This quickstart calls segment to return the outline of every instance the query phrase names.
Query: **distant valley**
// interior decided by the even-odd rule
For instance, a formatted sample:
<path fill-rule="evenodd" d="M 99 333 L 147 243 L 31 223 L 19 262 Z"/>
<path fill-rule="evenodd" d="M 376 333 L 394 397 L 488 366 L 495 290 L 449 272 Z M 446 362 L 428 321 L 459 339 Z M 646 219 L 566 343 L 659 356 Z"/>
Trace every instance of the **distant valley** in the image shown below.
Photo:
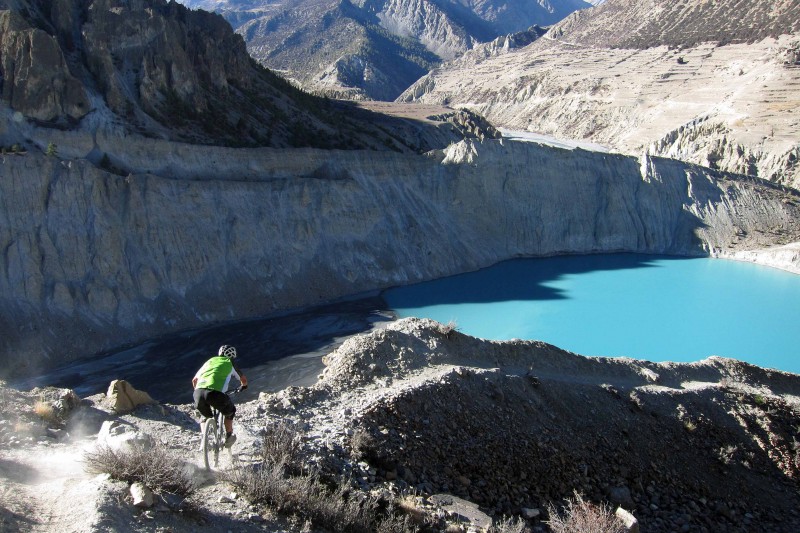
<path fill-rule="evenodd" d="M 574 13 L 531 44 L 523 46 L 483 45 L 431 72 L 403 94 L 401 101 L 435 103 L 474 109 L 497 126 L 595 142 L 626 153 L 662 155 L 720 169 L 757 176 L 797 188 L 800 184 L 800 4 L 797 0 L 743 2 L 736 0 L 708 2 L 698 0 L 641 2 L 632 0 L 609 0 L 596 8 Z"/>
<path fill-rule="evenodd" d="M 590 3 L 580 0 L 472 0 L 463 2 L 424 0 L 292 0 L 243 2 L 234 0 L 182 0 L 186 6 L 220 12 L 245 39 L 250 54 L 262 64 L 278 72 L 307 90 L 337 98 L 393 100 L 410 85 L 442 61 L 452 59 L 480 44 L 504 35 L 526 30 L 532 26 L 544 26 L 556 23 L 574 11 L 591 7 Z"/>

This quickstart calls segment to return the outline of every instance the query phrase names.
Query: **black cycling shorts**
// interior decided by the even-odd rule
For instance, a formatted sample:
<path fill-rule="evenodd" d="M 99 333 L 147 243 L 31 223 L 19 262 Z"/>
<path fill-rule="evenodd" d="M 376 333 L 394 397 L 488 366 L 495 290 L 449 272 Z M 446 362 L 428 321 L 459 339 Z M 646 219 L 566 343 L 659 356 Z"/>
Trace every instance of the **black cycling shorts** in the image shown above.
<path fill-rule="evenodd" d="M 202 388 L 194 389 L 193 395 L 195 408 L 204 416 L 208 418 L 212 416 L 210 406 L 219 410 L 227 418 L 233 419 L 235 415 L 236 409 L 228 394 L 214 390 Z"/>

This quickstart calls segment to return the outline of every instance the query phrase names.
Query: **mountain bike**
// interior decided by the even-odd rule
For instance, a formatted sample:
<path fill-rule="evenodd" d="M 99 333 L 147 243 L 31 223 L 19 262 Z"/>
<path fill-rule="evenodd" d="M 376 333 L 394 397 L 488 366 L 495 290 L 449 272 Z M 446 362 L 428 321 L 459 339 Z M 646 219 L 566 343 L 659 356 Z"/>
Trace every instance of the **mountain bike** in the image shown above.
<path fill-rule="evenodd" d="M 212 418 L 205 418 L 201 423 L 201 448 L 203 455 L 204 465 L 206 470 L 210 470 L 210 464 L 212 460 L 214 468 L 218 467 L 220 453 L 225 446 L 226 434 L 224 422 L 224 415 L 213 406 L 209 406 L 212 413 Z M 241 392 L 243 388 L 239 388 L 226 392 L 229 396 Z M 233 457 L 232 451 L 228 447 L 228 453 Z"/>

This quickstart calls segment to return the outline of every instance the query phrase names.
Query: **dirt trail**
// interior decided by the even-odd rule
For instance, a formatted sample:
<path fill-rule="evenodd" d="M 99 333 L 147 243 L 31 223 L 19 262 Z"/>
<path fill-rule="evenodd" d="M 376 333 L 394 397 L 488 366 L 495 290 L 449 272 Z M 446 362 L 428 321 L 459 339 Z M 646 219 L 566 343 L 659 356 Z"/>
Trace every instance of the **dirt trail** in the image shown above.
<path fill-rule="evenodd" d="M 99 482 L 84 471 L 83 452 L 87 443 L 83 441 L 69 444 L 36 444 L 29 447 L 0 450 L 0 477 L 4 481 L 0 486 L 0 507 L 2 511 L 0 521 L 3 531 L 59 532 L 83 532 L 91 530 L 96 519 L 97 499 Z"/>

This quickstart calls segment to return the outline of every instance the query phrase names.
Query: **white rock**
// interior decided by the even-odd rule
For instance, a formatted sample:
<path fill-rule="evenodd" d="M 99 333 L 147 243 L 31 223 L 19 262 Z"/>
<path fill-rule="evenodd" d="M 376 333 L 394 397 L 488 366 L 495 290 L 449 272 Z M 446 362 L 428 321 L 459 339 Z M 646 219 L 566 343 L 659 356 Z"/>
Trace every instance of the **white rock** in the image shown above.
<path fill-rule="evenodd" d="M 134 506 L 142 508 L 150 508 L 154 503 L 154 495 L 151 489 L 139 482 L 134 482 L 130 488 L 130 493 L 132 497 Z"/>
<path fill-rule="evenodd" d="M 639 533 L 639 524 L 637 519 L 629 512 L 623 508 L 621 507 L 616 509 L 615 514 L 622 522 L 626 529 L 626 533 Z"/>
<path fill-rule="evenodd" d="M 534 519 L 539 517 L 541 513 L 540 509 L 536 508 L 522 508 L 521 512 L 523 516 L 527 519 Z"/>

